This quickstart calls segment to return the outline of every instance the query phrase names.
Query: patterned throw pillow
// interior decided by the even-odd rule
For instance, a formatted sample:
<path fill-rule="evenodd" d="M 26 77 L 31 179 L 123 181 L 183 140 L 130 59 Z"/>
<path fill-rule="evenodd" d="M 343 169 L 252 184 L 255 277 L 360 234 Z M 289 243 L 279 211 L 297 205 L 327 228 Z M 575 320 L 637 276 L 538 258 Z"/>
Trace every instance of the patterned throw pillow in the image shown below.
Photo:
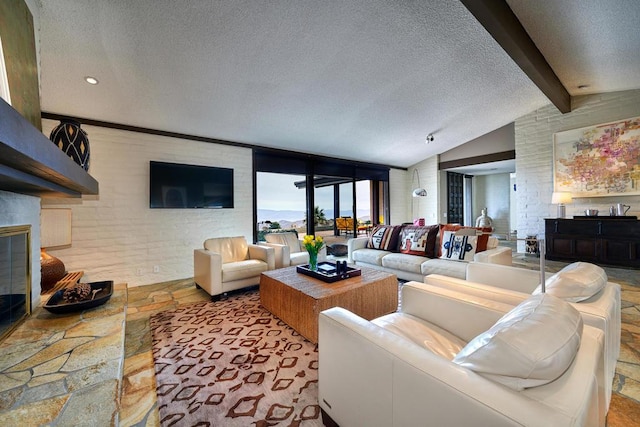
<path fill-rule="evenodd" d="M 400 234 L 400 252 L 410 254 L 429 257 L 433 258 L 435 253 L 435 246 L 436 238 L 439 228 L 438 224 L 431 226 L 404 226 Z"/>
<path fill-rule="evenodd" d="M 444 232 L 449 231 L 457 231 L 463 229 L 473 229 L 478 230 L 477 238 L 477 245 L 476 252 L 481 252 L 487 250 L 487 246 L 490 234 L 492 230 L 491 227 L 468 227 L 457 224 L 440 224 L 440 241 L 438 247 L 438 257 L 442 256 L 441 248 L 442 248 Z"/>
<path fill-rule="evenodd" d="M 472 261 L 476 252 L 477 242 L 478 236 L 457 235 L 451 231 L 445 231 L 443 237 L 442 252 L 441 259 L 445 259 L 463 261 Z"/>
<path fill-rule="evenodd" d="M 376 225 L 372 232 L 367 243 L 367 247 L 370 248 L 391 251 L 397 251 L 398 244 L 398 240 L 401 228 L 400 226 L 384 225 Z"/>

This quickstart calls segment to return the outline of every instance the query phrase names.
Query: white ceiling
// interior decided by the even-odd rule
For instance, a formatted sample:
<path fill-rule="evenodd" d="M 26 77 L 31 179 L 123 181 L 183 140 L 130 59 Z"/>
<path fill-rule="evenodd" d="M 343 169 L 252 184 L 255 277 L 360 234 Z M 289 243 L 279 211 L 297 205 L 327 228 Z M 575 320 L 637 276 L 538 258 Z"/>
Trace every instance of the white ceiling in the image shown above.
<path fill-rule="evenodd" d="M 485 134 L 550 102 L 458 0 L 405 1 L 373 0 L 271 0 L 174 1 L 170 0 L 60 0 L 40 2 L 40 42 L 42 111 L 53 113 L 342 158 L 406 167 Z M 633 0 L 600 1 L 596 0 L 507 0 L 571 95 L 640 88 L 640 30 L 640 2 Z M 87 74 L 99 78 L 97 87 L 83 82 Z M 435 142 L 424 144 L 428 133 L 434 134 Z M 588 89 L 576 89 L 581 84 L 589 85 Z"/>

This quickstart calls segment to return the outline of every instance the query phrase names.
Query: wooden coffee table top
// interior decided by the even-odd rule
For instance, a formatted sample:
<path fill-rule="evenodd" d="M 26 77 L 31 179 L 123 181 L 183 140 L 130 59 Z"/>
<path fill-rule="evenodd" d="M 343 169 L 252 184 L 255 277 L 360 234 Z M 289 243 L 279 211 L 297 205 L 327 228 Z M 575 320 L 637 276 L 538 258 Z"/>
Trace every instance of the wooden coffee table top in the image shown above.
<path fill-rule="evenodd" d="M 364 285 L 393 277 L 394 279 L 396 275 L 381 271 L 364 267 L 360 267 L 362 275 L 330 283 L 297 272 L 296 266 L 279 269 L 263 272 L 262 274 L 287 285 L 287 286 L 300 291 L 305 294 L 315 299 L 322 299 L 340 292 L 345 292 Z"/>

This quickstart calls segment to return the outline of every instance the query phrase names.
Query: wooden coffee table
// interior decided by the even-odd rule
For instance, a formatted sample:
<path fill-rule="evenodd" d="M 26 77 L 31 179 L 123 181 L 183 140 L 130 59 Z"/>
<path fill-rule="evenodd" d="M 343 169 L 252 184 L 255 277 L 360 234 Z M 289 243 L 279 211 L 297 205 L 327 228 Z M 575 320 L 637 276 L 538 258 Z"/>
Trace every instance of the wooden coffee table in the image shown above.
<path fill-rule="evenodd" d="M 362 275 L 330 283 L 298 273 L 295 266 L 262 273 L 260 281 L 260 295 L 261 303 L 266 309 L 289 325 L 311 342 L 318 343 L 318 318 L 321 311 L 333 307 L 340 306 L 368 320 L 396 311 L 398 304 L 398 283 L 395 275 L 369 268 L 361 268 Z"/>

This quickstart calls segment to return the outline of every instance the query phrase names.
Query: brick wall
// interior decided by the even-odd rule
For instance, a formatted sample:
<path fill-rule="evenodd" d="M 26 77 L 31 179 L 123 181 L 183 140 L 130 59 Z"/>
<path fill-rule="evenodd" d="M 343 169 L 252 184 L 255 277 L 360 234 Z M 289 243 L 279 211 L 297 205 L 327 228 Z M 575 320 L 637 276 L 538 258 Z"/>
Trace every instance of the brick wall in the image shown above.
<path fill-rule="evenodd" d="M 134 286 L 193 277 L 193 249 L 201 247 L 205 239 L 210 237 L 244 235 L 252 241 L 253 219 L 252 192 L 252 158 L 250 149 L 157 136 L 92 126 L 83 126 L 89 137 L 91 153 L 90 173 L 99 183 L 100 189 L 98 197 L 85 196 L 82 201 L 71 199 L 42 199 L 42 206 L 72 207 L 72 248 L 50 251 L 53 255 L 63 260 L 69 271 L 85 270 L 84 281 L 114 280 Z M 149 160 L 234 168 L 234 209 L 149 209 Z M 48 135 L 57 122 L 43 119 L 43 132 Z M 154 266 L 160 269 L 154 274 Z"/>
<path fill-rule="evenodd" d="M 517 225 L 518 237 L 522 238 L 527 235 L 544 233 L 544 218 L 556 218 L 557 206 L 550 203 L 553 190 L 553 133 L 639 116 L 640 116 L 640 90 L 634 90 L 576 97 L 573 101 L 571 113 L 562 115 L 552 104 L 516 120 L 515 126 L 516 148 L 516 183 Z M 585 208 L 595 208 L 600 210 L 601 214 L 607 215 L 612 204 L 619 202 L 633 206 L 627 214 L 640 216 L 640 196 L 626 196 L 622 197 L 599 197 L 574 199 L 573 203 L 567 206 L 567 217 L 582 215 Z M 524 245 L 519 241 L 519 251 L 523 252 Z"/>
<path fill-rule="evenodd" d="M 427 225 L 438 223 L 438 211 L 439 207 L 438 190 L 439 181 L 438 176 L 438 156 L 433 156 L 408 168 L 404 175 L 404 189 L 397 188 L 396 191 L 403 191 L 403 196 L 402 201 L 405 207 L 405 215 L 401 218 L 399 214 L 394 219 L 393 224 L 400 224 L 404 222 L 412 222 L 414 218 L 424 218 Z M 419 183 L 422 188 L 426 189 L 427 193 L 427 197 L 412 198 L 412 190 L 418 187 L 418 177 L 414 178 L 414 169 L 418 169 Z M 392 199 L 391 205 L 393 214 L 394 204 Z M 413 203 L 413 213 L 412 210 L 412 201 Z"/>

